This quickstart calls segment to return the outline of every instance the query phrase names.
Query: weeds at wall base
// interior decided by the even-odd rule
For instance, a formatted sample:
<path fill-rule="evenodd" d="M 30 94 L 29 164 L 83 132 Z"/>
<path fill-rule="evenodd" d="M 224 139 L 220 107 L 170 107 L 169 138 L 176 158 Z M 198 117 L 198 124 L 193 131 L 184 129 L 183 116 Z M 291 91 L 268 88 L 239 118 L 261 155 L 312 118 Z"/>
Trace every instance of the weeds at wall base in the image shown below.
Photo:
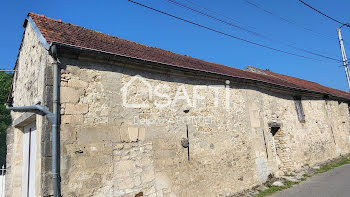
<path fill-rule="evenodd" d="M 326 172 L 340 166 L 350 163 L 350 156 L 346 156 L 348 157 L 340 157 L 342 158 L 336 160 L 333 162 L 327 164 L 321 165 L 321 167 L 315 171 L 311 171 L 310 173 L 306 173 L 301 176 L 304 176 L 298 180 L 300 181 L 296 182 L 288 181 L 286 180 L 283 182 L 284 186 L 274 186 L 270 184 L 266 184 L 266 185 L 268 188 L 268 189 L 261 191 L 254 197 L 262 197 L 269 196 L 275 193 L 289 188 L 306 180 L 314 175 Z M 290 173 L 285 176 L 291 176 L 292 174 Z"/>
<path fill-rule="evenodd" d="M 268 196 L 279 191 L 290 188 L 291 187 L 294 185 L 300 183 L 298 182 L 287 181 L 283 182 L 284 184 L 284 186 L 278 187 L 280 186 L 267 185 L 268 189 L 265 190 L 260 192 L 260 193 L 255 196 L 257 197 L 261 197 Z"/>

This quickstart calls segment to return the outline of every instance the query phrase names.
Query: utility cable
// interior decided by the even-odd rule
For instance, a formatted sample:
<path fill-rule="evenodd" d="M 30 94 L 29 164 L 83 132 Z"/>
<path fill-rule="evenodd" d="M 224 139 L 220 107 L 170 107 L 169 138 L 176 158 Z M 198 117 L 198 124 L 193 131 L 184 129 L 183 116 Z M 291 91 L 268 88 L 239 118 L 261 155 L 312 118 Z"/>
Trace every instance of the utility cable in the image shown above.
<path fill-rule="evenodd" d="M 296 47 L 283 41 L 271 38 L 268 38 L 270 37 L 264 35 L 257 32 L 251 31 L 237 25 L 231 23 L 227 21 L 225 21 L 221 19 L 204 12 L 197 10 L 186 5 L 180 3 L 180 2 L 173 0 L 165 0 L 167 1 L 174 4 L 178 6 L 189 10 L 194 12 L 208 17 L 222 23 L 239 29 L 247 32 L 256 36 L 258 36 L 271 41 L 285 44 L 287 46 L 300 51 L 314 55 L 328 59 L 336 61 L 341 61 L 335 58 L 329 57 L 325 55 L 310 51 L 302 48 Z"/>
<path fill-rule="evenodd" d="M 247 24 L 241 22 L 241 21 L 234 19 L 233 18 L 228 16 L 224 14 L 219 12 L 220 11 L 216 11 L 212 9 L 207 8 L 203 6 L 199 3 L 193 2 L 195 1 L 187 0 L 183 0 L 197 7 L 200 7 L 202 9 L 217 15 L 223 16 L 222 17 L 227 19 L 231 21 L 233 21 L 242 25 L 244 25 L 252 29 L 256 29 L 256 28 Z"/>
<path fill-rule="evenodd" d="M 313 10 L 324 16 L 333 21 L 345 26 L 350 27 L 350 25 L 346 23 L 341 22 L 338 20 L 325 14 L 322 12 L 311 6 L 305 2 L 301 0 L 297 0 L 300 2 Z"/>
<path fill-rule="evenodd" d="M 322 60 L 317 59 L 310 57 L 290 52 L 275 48 L 265 45 L 255 42 L 245 39 L 217 30 L 210 27 L 205 26 L 198 23 L 193 22 L 183 18 L 173 15 L 168 13 L 151 7 L 132 0 L 127 0 L 130 2 L 140 6 L 154 11 L 168 16 L 174 18 L 191 24 L 208 30 L 227 36 L 231 38 L 232 38 L 258 46 L 275 51 L 286 54 L 312 60 L 321 61 L 322 63 Z"/>
<path fill-rule="evenodd" d="M 314 34 L 325 38 L 332 39 L 332 40 L 336 39 L 336 37 L 332 37 L 328 35 L 320 33 L 304 26 L 299 24 L 296 22 L 281 16 L 270 11 L 248 0 L 244 0 L 246 3 L 258 9 L 275 17 L 278 18 L 283 21 L 287 23 L 291 24 L 302 29 L 310 32 Z"/>

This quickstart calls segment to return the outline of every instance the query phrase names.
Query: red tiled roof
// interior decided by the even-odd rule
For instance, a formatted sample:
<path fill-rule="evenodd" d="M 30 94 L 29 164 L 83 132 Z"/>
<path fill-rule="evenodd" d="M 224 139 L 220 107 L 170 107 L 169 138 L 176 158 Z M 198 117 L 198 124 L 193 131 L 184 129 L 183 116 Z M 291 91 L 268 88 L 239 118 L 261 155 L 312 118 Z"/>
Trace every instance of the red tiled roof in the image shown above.
<path fill-rule="evenodd" d="M 315 83 L 295 78 L 282 75 L 279 77 L 273 77 L 270 75 L 259 74 L 209 62 L 178 54 L 168 51 L 153 47 L 150 47 L 105 34 L 79 26 L 74 25 L 33 13 L 29 13 L 28 16 L 32 18 L 38 28 L 43 36 L 49 44 L 54 43 L 58 43 L 75 46 L 76 47 L 96 50 L 116 55 L 129 57 L 184 68 L 197 70 L 224 75 L 263 82 L 288 88 L 312 91 L 320 93 L 324 93 L 339 97 L 345 98 L 350 100 L 350 94 L 342 91 L 325 87 Z"/>
<path fill-rule="evenodd" d="M 328 94 L 336 96 L 345 98 L 349 98 L 350 93 L 339 90 L 327 87 L 314 82 L 309 81 L 298 78 L 293 77 L 269 71 L 270 70 L 264 70 L 257 68 L 253 68 L 267 75 L 275 77 L 295 84 L 317 92 Z"/>

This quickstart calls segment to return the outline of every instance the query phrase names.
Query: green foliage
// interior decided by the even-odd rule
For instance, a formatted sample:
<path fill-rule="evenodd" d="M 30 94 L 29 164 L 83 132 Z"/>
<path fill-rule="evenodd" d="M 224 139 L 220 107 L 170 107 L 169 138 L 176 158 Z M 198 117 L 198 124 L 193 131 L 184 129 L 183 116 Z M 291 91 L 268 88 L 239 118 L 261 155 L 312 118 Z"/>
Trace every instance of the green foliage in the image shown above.
<path fill-rule="evenodd" d="M 6 160 L 6 129 L 10 126 L 11 122 L 10 112 L 6 109 L 4 105 L 7 99 L 7 97 L 9 93 L 11 84 L 12 74 L 1 72 L 0 73 L 0 167 L 5 164 Z"/>

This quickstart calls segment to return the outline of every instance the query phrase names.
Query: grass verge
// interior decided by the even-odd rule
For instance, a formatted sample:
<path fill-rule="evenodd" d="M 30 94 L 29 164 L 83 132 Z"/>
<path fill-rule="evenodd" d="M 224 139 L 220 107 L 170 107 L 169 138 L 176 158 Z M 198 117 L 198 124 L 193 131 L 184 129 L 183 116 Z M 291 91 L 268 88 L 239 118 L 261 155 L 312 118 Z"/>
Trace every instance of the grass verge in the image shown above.
<path fill-rule="evenodd" d="M 316 171 L 317 174 L 320 173 L 326 172 L 332 169 L 343 165 L 348 164 L 350 163 L 350 157 L 346 157 L 341 160 L 337 162 L 324 165 L 320 167 L 321 168 Z"/>
<path fill-rule="evenodd" d="M 285 180 L 283 183 L 284 183 L 284 186 L 274 186 L 270 184 L 267 184 L 268 189 L 259 192 L 255 197 L 263 197 L 272 195 L 272 194 L 289 188 L 296 184 L 298 184 L 303 181 L 307 180 L 307 178 L 311 177 L 315 174 L 323 173 L 340 166 L 350 163 L 350 157 L 345 157 L 340 160 L 336 162 L 323 165 L 317 170 L 312 174 L 307 173 L 303 175 L 303 179 L 302 177 L 299 182 L 294 182 Z"/>
<path fill-rule="evenodd" d="M 282 190 L 287 189 L 293 186 L 294 185 L 300 183 L 298 182 L 287 181 L 283 182 L 284 184 L 284 186 L 274 186 L 267 184 L 269 185 L 265 185 L 269 188 L 265 190 L 260 192 L 254 197 L 263 197 L 268 196 L 274 193 Z"/>

